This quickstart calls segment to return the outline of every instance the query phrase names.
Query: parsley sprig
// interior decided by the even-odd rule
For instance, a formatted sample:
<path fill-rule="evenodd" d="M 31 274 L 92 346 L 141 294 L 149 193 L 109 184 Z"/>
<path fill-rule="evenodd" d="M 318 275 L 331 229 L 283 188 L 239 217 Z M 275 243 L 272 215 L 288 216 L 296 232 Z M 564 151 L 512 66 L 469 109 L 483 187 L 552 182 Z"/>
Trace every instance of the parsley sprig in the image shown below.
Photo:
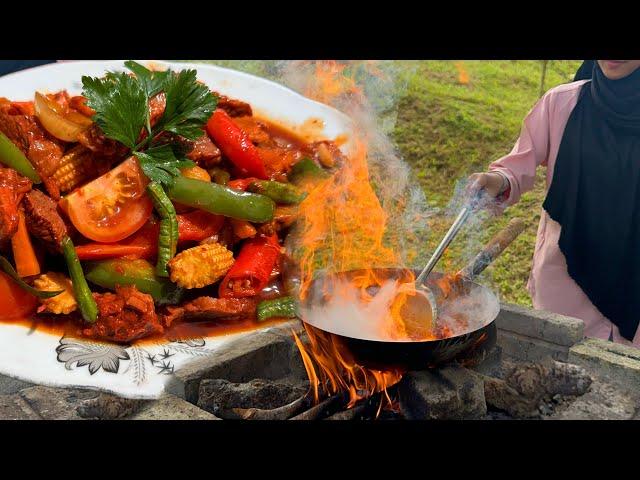
<path fill-rule="evenodd" d="M 197 82 L 195 70 L 170 71 L 152 71 L 133 61 L 127 61 L 124 66 L 136 76 L 123 72 L 109 72 L 102 78 L 82 76 L 83 94 L 87 99 L 87 105 L 96 111 L 93 118 L 106 136 L 123 144 L 136 156 L 145 175 L 152 181 L 158 182 L 165 188 L 171 185 L 174 177 L 180 174 L 179 169 L 195 165 L 192 161 L 185 159 L 183 146 L 169 137 L 159 141 L 160 134 L 167 132 L 194 141 L 203 134 L 204 125 L 216 108 L 217 98 L 206 86 Z M 151 127 L 148 106 L 150 99 L 161 91 L 166 95 L 166 106 L 163 114 L 155 126 Z M 139 140 L 143 128 L 146 132 L 145 139 Z"/>

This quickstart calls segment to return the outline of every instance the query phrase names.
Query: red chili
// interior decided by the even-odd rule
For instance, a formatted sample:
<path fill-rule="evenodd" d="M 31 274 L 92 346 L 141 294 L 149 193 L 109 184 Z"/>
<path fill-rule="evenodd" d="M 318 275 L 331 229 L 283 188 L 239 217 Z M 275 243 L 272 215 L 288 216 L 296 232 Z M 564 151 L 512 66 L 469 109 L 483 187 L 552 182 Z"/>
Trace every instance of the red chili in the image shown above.
<path fill-rule="evenodd" d="M 231 297 L 247 297 L 254 296 L 261 292 L 269 282 L 271 274 L 280 256 L 280 248 L 277 235 L 267 237 L 255 237 L 245 241 L 235 262 L 221 283 L 219 289 L 220 298 Z"/>
<path fill-rule="evenodd" d="M 76 246 L 76 251 L 80 260 L 96 260 L 129 256 L 137 258 L 154 258 L 157 254 L 157 244 L 159 229 L 158 221 L 150 220 L 136 233 L 118 243 L 102 243 L 94 242 Z M 187 213 L 177 215 L 179 231 L 179 242 L 192 241 L 200 241 L 217 233 L 224 224 L 225 217 L 198 210 Z"/>
<path fill-rule="evenodd" d="M 224 155 L 237 167 L 244 173 L 249 176 L 253 176 L 262 179 L 268 178 L 264 165 L 257 148 L 253 145 L 246 132 L 239 127 L 224 110 L 217 109 L 213 114 L 207 123 L 207 131 Z"/>

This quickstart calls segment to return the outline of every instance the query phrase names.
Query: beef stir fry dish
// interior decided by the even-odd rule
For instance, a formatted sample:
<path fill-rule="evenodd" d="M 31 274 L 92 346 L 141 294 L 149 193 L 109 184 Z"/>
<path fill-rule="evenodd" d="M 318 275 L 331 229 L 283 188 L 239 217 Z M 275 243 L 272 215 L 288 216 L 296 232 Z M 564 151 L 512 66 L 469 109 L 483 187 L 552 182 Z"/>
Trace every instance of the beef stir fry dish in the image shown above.
<path fill-rule="evenodd" d="M 340 165 L 344 159 L 335 141 L 307 142 L 286 129 L 254 115 L 250 104 L 216 93 L 197 80 L 196 70 L 154 71 L 129 60 L 126 72 L 109 72 L 100 78 L 82 77 L 82 95 L 72 96 L 66 92 L 34 92 L 33 99 L 0 99 L 0 321 L 53 326 L 96 340 L 126 343 L 144 338 L 177 335 L 183 325 L 256 325 L 270 319 L 295 316 L 294 300 L 283 291 L 281 280 L 282 243 L 296 217 L 296 206 L 304 200 L 311 178 Z"/>

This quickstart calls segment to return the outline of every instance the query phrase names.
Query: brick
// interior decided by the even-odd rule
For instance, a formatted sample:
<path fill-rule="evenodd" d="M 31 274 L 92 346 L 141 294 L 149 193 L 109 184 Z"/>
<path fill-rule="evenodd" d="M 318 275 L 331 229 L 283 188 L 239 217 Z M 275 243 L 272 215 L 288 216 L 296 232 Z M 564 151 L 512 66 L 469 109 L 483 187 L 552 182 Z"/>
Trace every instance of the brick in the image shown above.
<path fill-rule="evenodd" d="M 502 349 L 503 354 L 522 361 L 539 362 L 551 358 L 562 361 L 566 361 L 568 357 L 569 347 L 555 344 L 547 342 L 530 337 L 502 330 L 498 330 L 498 334 L 497 343 Z"/>
<path fill-rule="evenodd" d="M 480 376 L 465 368 L 456 366 L 448 366 L 435 371 L 426 370 L 410 372 L 405 375 L 399 384 L 400 408 L 406 418 L 414 420 L 478 419 L 487 413 L 484 391 L 484 383 Z"/>
<path fill-rule="evenodd" d="M 174 395 L 165 395 L 159 399 L 152 402 L 133 415 L 126 418 L 126 420 L 221 420 L 221 419 Z"/>
<path fill-rule="evenodd" d="M 502 304 L 500 313 L 496 319 L 496 325 L 498 329 L 564 346 L 572 346 L 583 339 L 584 321 L 546 311 L 532 309 L 511 304 Z"/>
<path fill-rule="evenodd" d="M 569 362 L 585 366 L 593 374 L 626 388 L 640 389 L 640 350 L 632 347 L 615 343 L 600 339 L 589 338 L 572 347 L 569 352 Z"/>
<path fill-rule="evenodd" d="M 292 340 L 284 336 L 268 332 L 257 332 L 240 338 L 222 348 L 214 355 L 195 360 L 177 371 L 166 385 L 165 390 L 169 393 L 176 395 L 192 403 L 197 403 L 200 380 L 207 378 L 222 378 L 234 382 L 242 383 L 257 378 L 271 379 L 275 380 L 292 374 L 292 366 L 287 362 L 282 361 L 283 355 L 285 359 L 292 355 Z"/>

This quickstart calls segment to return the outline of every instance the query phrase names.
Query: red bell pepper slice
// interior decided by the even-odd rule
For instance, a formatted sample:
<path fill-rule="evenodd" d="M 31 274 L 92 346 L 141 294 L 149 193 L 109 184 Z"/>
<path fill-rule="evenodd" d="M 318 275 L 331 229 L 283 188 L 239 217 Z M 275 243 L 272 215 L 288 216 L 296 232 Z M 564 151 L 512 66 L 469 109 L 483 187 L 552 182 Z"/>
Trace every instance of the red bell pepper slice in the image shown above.
<path fill-rule="evenodd" d="M 159 223 L 153 218 L 145 224 L 138 232 L 118 243 L 99 243 L 95 242 L 76 246 L 76 251 L 80 260 L 98 260 L 128 256 L 136 258 L 154 258 L 157 254 L 157 244 L 159 229 Z M 195 210 L 188 213 L 177 215 L 179 232 L 178 242 L 193 241 L 200 241 L 217 233 L 223 225 L 225 220 L 222 216 L 199 210 Z"/>
<path fill-rule="evenodd" d="M 209 134 L 225 156 L 242 172 L 248 176 L 253 176 L 262 179 L 268 179 L 264 164 L 258 150 L 251 141 L 245 131 L 240 128 L 224 110 L 217 109 L 208 121 L 206 127 Z"/>
<path fill-rule="evenodd" d="M 233 297 L 237 298 L 254 296 L 261 292 L 267 285 L 280 255 L 280 248 L 277 235 L 267 237 L 262 236 L 249 239 L 245 241 L 235 262 L 221 283 L 219 289 L 220 298 Z"/>

